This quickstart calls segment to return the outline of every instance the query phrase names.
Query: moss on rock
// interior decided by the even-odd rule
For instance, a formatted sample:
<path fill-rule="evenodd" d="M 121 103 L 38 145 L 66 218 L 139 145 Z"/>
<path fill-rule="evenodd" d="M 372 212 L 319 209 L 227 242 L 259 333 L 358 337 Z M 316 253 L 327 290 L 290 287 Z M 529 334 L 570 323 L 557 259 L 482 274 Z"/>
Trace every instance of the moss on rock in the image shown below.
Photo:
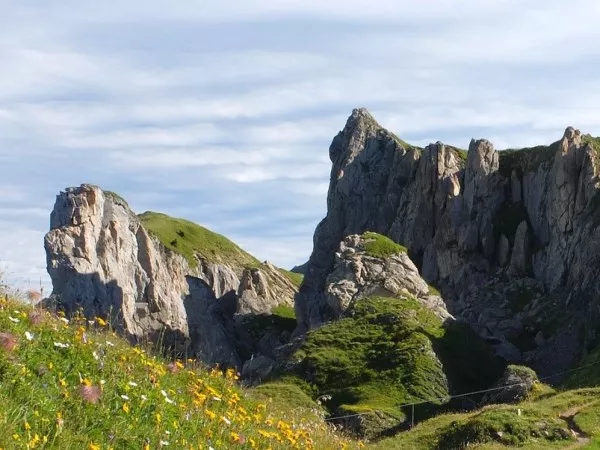
<path fill-rule="evenodd" d="M 380 234 L 372 232 L 365 232 L 362 236 L 365 240 L 365 250 L 369 256 L 381 258 L 385 258 L 400 253 L 407 253 L 407 248 L 395 242 L 389 238 Z"/>

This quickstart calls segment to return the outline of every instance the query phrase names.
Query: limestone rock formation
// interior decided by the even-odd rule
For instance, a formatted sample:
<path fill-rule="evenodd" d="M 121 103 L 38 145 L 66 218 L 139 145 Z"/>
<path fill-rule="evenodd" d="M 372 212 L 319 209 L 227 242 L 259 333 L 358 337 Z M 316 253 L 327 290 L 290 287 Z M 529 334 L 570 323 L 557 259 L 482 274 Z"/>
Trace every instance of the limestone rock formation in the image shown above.
<path fill-rule="evenodd" d="M 45 237 L 48 270 L 53 282 L 53 296 L 61 307 L 70 313 L 81 307 L 88 317 L 111 317 L 118 330 L 135 340 L 160 338 L 164 345 L 177 353 L 197 356 L 207 363 L 241 368 L 242 361 L 236 347 L 234 326 L 232 320 L 234 314 L 255 313 L 269 313 L 274 306 L 285 304 L 291 305 L 296 290 L 292 282 L 268 264 L 248 270 L 233 263 L 209 261 L 200 254 L 194 254 L 195 266 L 185 256 L 169 249 L 154 234 L 150 233 L 122 199 L 95 186 L 83 185 L 77 188 L 69 188 L 59 194 L 51 217 L 51 230 Z"/>
<path fill-rule="evenodd" d="M 338 307 L 330 300 L 328 277 L 339 263 L 338 246 L 347 236 L 372 231 L 382 234 L 403 245 L 425 280 L 441 288 L 450 314 L 469 323 L 503 355 L 514 361 L 526 361 L 542 374 L 571 366 L 584 346 L 596 341 L 600 317 L 597 293 L 600 288 L 600 234 L 599 183 L 600 159 L 593 139 L 569 127 L 560 140 L 551 145 L 519 150 L 496 151 L 487 140 L 472 140 L 467 153 L 439 142 L 420 148 L 409 145 L 379 125 L 365 109 L 355 109 L 343 130 L 334 138 L 329 150 L 332 167 L 326 215 L 315 231 L 314 246 L 296 302 L 296 311 L 299 322 L 298 334 L 318 326 L 336 316 Z M 355 283 L 341 280 L 336 288 L 345 297 L 354 296 Z M 543 341 L 534 339 L 541 330 L 544 336 Z M 575 337 L 580 330 L 584 343 Z"/>
<path fill-rule="evenodd" d="M 451 318 L 445 307 L 443 301 L 439 296 L 430 294 L 430 289 L 426 282 L 420 276 L 416 267 L 405 252 L 394 253 L 383 257 L 369 254 L 366 244 L 377 238 L 366 235 L 351 235 L 345 238 L 335 256 L 334 270 L 327 277 L 325 290 L 328 304 L 337 318 L 341 316 L 350 306 L 354 301 L 371 296 L 408 296 L 416 299 L 435 313 L 443 320 Z"/>

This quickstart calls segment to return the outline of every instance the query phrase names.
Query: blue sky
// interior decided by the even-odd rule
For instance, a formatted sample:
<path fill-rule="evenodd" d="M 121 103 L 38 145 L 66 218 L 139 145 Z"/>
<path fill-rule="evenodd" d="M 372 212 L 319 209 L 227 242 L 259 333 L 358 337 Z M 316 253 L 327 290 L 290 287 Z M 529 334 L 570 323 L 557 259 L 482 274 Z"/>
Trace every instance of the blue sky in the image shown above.
<path fill-rule="evenodd" d="M 595 0 L 487 0 L 331 0 L 145 1 L 0 0 L 0 267 L 9 281 L 24 288 L 47 282 L 43 241 L 56 194 L 63 188 L 87 182 L 121 193 L 136 211 L 155 210 L 187 218 L 228 236 L 258 257 L 286 267 L 305 261 L 311 252 L 314 227 L 324 215 L 329 172 L 328 146 L 354 107 L 366 106 L 382 124 L 410 142 L 422 145 L 439 140 L 465 148 L 471 138 L 488 137 L 499 149 L 555 141 L 569 124 L 600 136 L 600 3 Z"/>

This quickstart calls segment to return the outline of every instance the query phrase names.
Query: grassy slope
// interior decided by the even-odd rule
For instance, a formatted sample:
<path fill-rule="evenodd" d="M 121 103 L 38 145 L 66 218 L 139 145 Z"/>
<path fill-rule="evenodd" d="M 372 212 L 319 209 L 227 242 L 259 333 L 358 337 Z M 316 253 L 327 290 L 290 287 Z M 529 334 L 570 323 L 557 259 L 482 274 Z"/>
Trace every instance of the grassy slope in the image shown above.
<path fill-rule="evenodd" d="M 259 260 L 243 250 L 227 238 L 217 233 L 211 231 L 193 222 L 184 219 L 174 218 L 161 213 L 151 212 L 146 212 L 138 216 L 147 230 L 158 238 L 165 247 L 185 257 L 192 268 L 198 265 L 194 256 L 198 254 L 209 262 L 223 262 L 239 268 L 258 268 L 262 265 Z M 296 286 L 299 287 L 303 279 L 303 275 L 290 272 L 284 269 L 278 270 Z"/>
<path fill-rule="evenodd" d="M 146 212 L 138 216 L 145 228 L 157 237 L 164 246 L 171 250 L 184 256 L 193 267 L 197 264 L 193 255 L 198 254 L 210 262 L 227 262 L 243 267 L 258 267 L 260 262 L 224 236 L 213 232 L 190 221 L 183 219 L 173 218 L 164 214 L 152 212 Z"/>
<path fill-rule="evenodd" d="M 593 437 L 600 436 L 600 388 L 574 390 L 561 392 L 557 392 L 538 384 L 539 393 L 529 400 L 516 405 L 493 405 L 471 413 L 443 415 L 426 421 L 416 426 L 414 430 L 380 442 L 373 447 L 377 449 L 425 450 L 431 449 L 448 450 L 467 448 L 486 449 L 496 449 L 521 448 L 534 450 L 574 448 L 577 443 L 570 431 L 566 421 L 558 416 L 566 413 L 575 414 L 575 421 L 583 431 Z"/>
<path fill-rule="evenodd" d="M 328 324 L 309 333 L 304 343 L 292 357 L 292 361 L 300 361 L 293 375 L 312 383 L 316 395 L 331 395 L 332 399 L 325 405 L 331 410 L 341 407 L 344 412 L 382 411 L 399 422 L 405 418 L 405 413 L 398 405 L 416 400 L 442 397 L 448 394 L 447 376 L 455 390 L 461 390 L 465 385 L 483 387 L 492 383 L 500 373 L 501 367 L 477 337 L 468 329 L 458 325 L 445 329 L 437 317 L 414 300 L 376 297 L 362 300 L 354 305 L 345 318 Z M 417 417 L 431 413 L 432 405 L 417 407 Z M 433 351 L 437 353 L 443 363 L 443 367 L 436 361 Z"/>
<path fill-rule="evenodd" d="M 234 373 L 224 375 L 217 371 L 205 371 L 190 361 L 176 366 L 137 347 L 132 347 L 97 323 L 92 325 L 82 319 L 72 319 L 69 325 L 44 311 L 31 316 L 32 309 L 17 303 L 0 301 L 0 341 L 0 448 L 140 449 L 147 440 L 150 448 L 161 448 L 160 441 L 169 442 L 170 448 L 205 449 L 211 444 L 215 449 L 234 448 L 340 448 L 343 442 L 329 431 L 313 412 L 306 412 L 311 403 L 295 403 L 293 409 L 284 407 L 294 393 L 265 388 L 261 391 L 244 391 L 237 386 Z M 86 402 L 80 393 L 86 383 L 102 391 L 97 404 Z M 284 401 L 266 399 L 265 390 L 269 397 L 285 394 Z M 7 343 L 15 337 L 18 345 L 11 349 Z M 32 333 L 32 340 L 27 339 L 26 332 Z"/>

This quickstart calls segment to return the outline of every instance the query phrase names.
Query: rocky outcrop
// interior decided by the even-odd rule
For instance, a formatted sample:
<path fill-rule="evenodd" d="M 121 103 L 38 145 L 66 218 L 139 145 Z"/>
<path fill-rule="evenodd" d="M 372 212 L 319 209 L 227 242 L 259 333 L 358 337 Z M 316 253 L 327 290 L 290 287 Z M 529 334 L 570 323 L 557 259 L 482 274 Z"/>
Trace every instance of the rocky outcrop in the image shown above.
<path fill-rule="evenodd" d="M 486 393 L 481 402 L 482 405 L 505 403 L 518 403 L 526 399 L 532 390 L 534 386 L 538 381 L 537 373 L 528 367 L 523 366 L 509 365 L 505 370 L 504 374 L 495 384 L 490 392 Z"/>
<path fill-rule="evenodd" d="M 382 296 L 391 297 L 406 296 L 414 298 L 434 312 L 443 320 L 451 318 L 441 298 L 437 295 L 430 294 L 430 289 L 426 282 L 421 278 L 415 265 L 405 252 L 394 253 L 384 257 L 370 255 L 367 249 L 367 243 L 374 238 L 358 235 L 352 235 L 345 238 L 335 256 L 334 270 L 327 277 L 325 289 L 328 304 L 336 317 L 343 315 L 353 302 L 372 296 Z"/>
<path fill-rule="evenodd" d="M 255 313 L 269 313 L 274 306 L 285 304 L 291 305 L 295 291 L 294 285 L 269 264 L 246 270 L 233 264 L 210 262 L 197 253 L 195 267 L 183 256 L 166 248 L 157 237 L 150 233 L 122 199 L 95 186 L 83 185 L 78 188 L 70 188 L 58 195 L 51 217 L 51 230 L 45 237 L 48 270 L 53 282 L 53 298 L 69 313 L 81 308 L 88 317 L 112 317 L 114 325 L 123 333 L 135 340 L 158 339 L 170 350 L 179 354 L 196 355 L 208 364 L 216 364 L 241 368 L 242 361 L 237 350 L 233 320 L 234 314 Z"/>
<path fill-rule="evenodd" d="M 288 306 L 293 306 L 293 295 L 296 291 L 296 287 L 290 279 L 281 273 L 281 271 L 271 264 L 266 262 L 259 268 L 248 268 L 244 269 L 238 289 L 238 296 L 239 300 L 238 313 L 245 314 L 260 314 L 270 312 L 273 306 L 284 304 Z"/>
<path fill-rule="evenodd" d="M 334 139 L 329 150 L 332 166 L 331 179 L 327 200 L 327 215 L 315 230 L 314 247 L 296 303 L 300 332 L 316 327 L 337 315 L 336 305 L 330 300 L 328 276 L 336 269 L 338 246 L 347 236 L 372 231 L 382 234 L 405 246 L 424 279 L 442 289 L 449 311 L 458 318 L 467 321 L 489 339 L 503 355 L 516 361 L 527 360 L 542 374 L 570 366 L 580 349 L 552 339 L 534 340 L 537 333 L 572 336 L 574 327 L 584 327 L 585 342 L 592 342 L 600 319 L 599 306 L 596 293 L 600 287 L 600 246 L 599 158 L 595 148 L 576 129 L 568 128 L 561 139 L 553 145 L 515 151 L 498 152 L 487 140 L 472 140 L 467 153 L 438 142 L 421 149 L 408 144 L 380 126 L 365 109 L 353 110 L 344 128 Z M 338 288 L 346 296 L 354 294 L 345 281 Z M 561 355 L 552 362 L 548 358 L 554 352 Z"/>

